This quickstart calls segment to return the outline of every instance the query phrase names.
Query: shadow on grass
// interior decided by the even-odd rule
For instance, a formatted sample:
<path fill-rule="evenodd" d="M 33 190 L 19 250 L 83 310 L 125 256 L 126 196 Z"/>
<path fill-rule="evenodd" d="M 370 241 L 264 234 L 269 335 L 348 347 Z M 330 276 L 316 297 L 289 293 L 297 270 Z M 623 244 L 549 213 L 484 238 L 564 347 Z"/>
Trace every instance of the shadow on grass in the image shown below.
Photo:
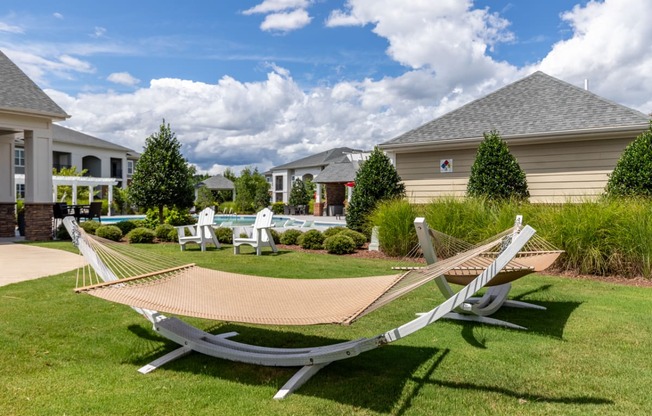
<path fill-rule="evenodd" d="M 522 326 L 526 328 L 525 332 L 546 336 L 562 340 L 565 327 L 573 311 L 580 306 L 582 302 L 557 302 L 535 301 L 534 304 L 545 307 L 545 310 L 514 308 L 504 306 L 497 312 L 490 317 Z M 484 339 L 479 339 L 474 335 L 473 328 L 479 323 L 455 321 L 463 327 L 462 332 L 463 338 L 472 346 L 479 348 L 486 348 Z M 545 292 L 553 286 L 548 284 L 540 287 L 520 294 L 512 298 L 513 300 L 528 301 L 528 296 L 536 293 Z M 495 326 L 505 330 L 513 330 L 505 327 Z"/>
<path fill-rule="evenodd" d="M 528 401 L 571 404 L 614 404 L 609 400 L 585 396 L 557 397 L 523 393 L 499 387 L 485 386 L 469 383 L 459 383 L 433 378 L 433 374 L 451 351 L 430 347 L 418 347 L 393 344 L 373 350 L 350 359 L 333 362 L 320 371 L 293 394 L 325 399 L 357 408 L 362 408 L 381 413 L 403 414 L 410 409 L 413 401 L 420 393 L 424 386 L 434 385 L 446 388 L 473 390 L 496 393 Z M 269 367 L 234 362 L 194 353 L 188 356 L 167 364 L 165 370 L 185 372 L 245 384 L 270 388 L 270 397 L 288 381 L 299 368 Z M 235 331 L 241 334 L 233 340 L 249 344 L 289 348 L 335 344 L 345 340 L 302 334 L 297 332 L 256 328 L 227 324 L 217 324 L 211 332 L 224 332 Z M 128 329 L 149 343 L 156 340 L 157 350 L 142 351 L 131 359 L 134 364 L 143 365 L 174 349 L 178 346 L 136 324 Z"/>

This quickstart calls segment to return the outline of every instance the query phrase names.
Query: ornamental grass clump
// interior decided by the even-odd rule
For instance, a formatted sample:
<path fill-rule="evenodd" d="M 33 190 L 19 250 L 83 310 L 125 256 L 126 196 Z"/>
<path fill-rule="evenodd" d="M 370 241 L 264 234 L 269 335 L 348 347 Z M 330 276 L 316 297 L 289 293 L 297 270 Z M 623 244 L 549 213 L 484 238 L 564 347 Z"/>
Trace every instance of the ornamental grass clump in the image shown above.
<path fill-rule="evenodd" d="M 356 244 L 352 238 L 344 234 L 344 232 L 342 232 L 329 237 L 324 240 L 323 245 L 324 249 L 326 249 L 328 253 L 337 255 L 348 254 L 355 252 Z"/>
<path fill-rule="evenodd" d="M 308 231 L 300 236 L 298 240 L 298 244 L 305 249 L 313 249 L 318 250 L 323 249 L 324 235 L 318 230 L 312 230 Z"/>
<path fill-rule="evenodd" d="M 123 235 L 121 229 L 114 225 L 104 225 L 97 228 L 94 234 L 99 237 L 114 241 L 120 241 Z"/>
<path fill-rule="evenodd" d="M 381 251 L 387 255 L 396 257 L 407 255 L 417 243 L 416 232 L 414 226 L 414 220 L 417 216 L 416 212 L 416 208 L 404 199 L 395 199 L 382 202 L 378 205 L 371 217 L 372 224 L 378 227 L 378 235 Z"/>

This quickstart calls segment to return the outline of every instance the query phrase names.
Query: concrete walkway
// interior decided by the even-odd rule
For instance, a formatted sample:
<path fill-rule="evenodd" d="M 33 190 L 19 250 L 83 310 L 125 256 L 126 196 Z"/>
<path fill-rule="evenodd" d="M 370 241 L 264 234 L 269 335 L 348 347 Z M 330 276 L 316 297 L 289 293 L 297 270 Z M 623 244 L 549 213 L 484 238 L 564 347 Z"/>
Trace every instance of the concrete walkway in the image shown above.
<path fill-rule="evenodd" d="M 20 239 L 4 238 L 0 238 L 0 286 L 62 273 L 79 268 L 84 264 L 82 256 L 65 251 L 15 243 L 13 242 Z"/>

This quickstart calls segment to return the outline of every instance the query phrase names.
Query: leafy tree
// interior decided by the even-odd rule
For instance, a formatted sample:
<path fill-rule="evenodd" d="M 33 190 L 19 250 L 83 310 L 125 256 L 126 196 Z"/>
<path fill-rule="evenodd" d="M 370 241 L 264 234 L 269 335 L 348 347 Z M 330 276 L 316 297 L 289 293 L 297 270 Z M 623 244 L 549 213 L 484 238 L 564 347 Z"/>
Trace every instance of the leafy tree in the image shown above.
<path fill-rule="evenodd" d="M 170 126 L 163 120 L 158 133 L 153 134 L 147 138 L 144 152 L 136 165 L 135 170 L 129 190 L 129 197 L 131 202 L 140 207 L 158 209 L 160 223 L 164 223 L 164 207 L 175 207 L 180 209 L 191 208 L 194 202 L 194 192 L 193 181 L 194 169 L 189 165 L 180 152 L 181 143 L 177 140 L 175 133 L 171 131 Z"/>
<path fill-rule="evenodd" d="M 253 171 L 248 167 L 243 169 L 240 176 L 235 180 L 236 196 L 236 206 L 238 211 L 243 212 L 254 212 L 269 205 L 270 201 L 269 186 L 264 176 L 258 172 L 257 167 Z"/>
<path fill-rule="evenodd" d="M 303 205 L 308 205 L 311 197 L 305 183 L 300 179 L 296 179 L 293 184 L 290 195 L 289 200 L 289 204 L 294 206 Z"/>
<path fill-rule="evenodd" d="M 369 234 L 370 230 L 366 220 L 380 201 L 396 198 L 403 198 L 405 194 L 405 187 L 395 168 L 388 157 L 376 146 L 367 160 L 362 163 L 356 175 L 355 184 L 346 215 L 347 226 L 353 230 Z"/>
<path fill-rule="evenodd" d="M 648 130 L 642 133 L 631 143 L 626 147 L 609 178 L 606 188 L 606 192 L 608 196 L 633 196 L 652 197 L 652 121 Z"/>
<path fill-rule="evenodd" d="M 205 208 L 214 206 L 216 203 L 215 198 L 212 191 L 205 186 L 200 186 L 197 190 L 197 197 L 195 201 L 195 207 L 197 211 L 201 211 Z"/>
<path fill-rule="evenodd" d="M 529 195 L 525 172 L 521 168 L 516 159 L 509 151 L 507 144 L 495 130 L 485 134 L 483 142 L 479 146 L 476 157 L 471 169 L 471 173 L 467 187 L 467 194 L 472 197 L 485 197 L 489 199 L 499 200 L 512 198 L 519 199 L 527 199 Z"/>

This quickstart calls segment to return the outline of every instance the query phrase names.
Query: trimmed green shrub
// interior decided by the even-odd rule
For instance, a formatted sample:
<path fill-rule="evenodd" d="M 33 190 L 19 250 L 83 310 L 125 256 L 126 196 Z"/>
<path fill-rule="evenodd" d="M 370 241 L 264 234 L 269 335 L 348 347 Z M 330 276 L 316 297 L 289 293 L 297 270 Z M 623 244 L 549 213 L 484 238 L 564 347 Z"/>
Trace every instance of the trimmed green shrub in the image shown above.
<path fill-rule="evenodd" d="M 173 241 L 177 241 L 177 236 L 176 229 L 172 225 L 168 224 L 162 224 L 158 226 L 154 231 L 156 238 L 160 241 L 168 242 Z M 173 236 L 172 240 L 169 236 Z"/>
<path fill-rule="evenodd" d="M 167 238 L 169 242 L 178 241 L 178 233 L 175 227 L 174 229 L 170 230 L 167 236 Z"/>
<path fill-rule="evenodd" d="M 297 241 L 300 246 L 305 249 L 313 249 L 318 250 L 323 249 L 323 243 L 325 238 L 322 233 L 318 230 L 313 229 L 308 231 L 300 236 Z"/>
<path fill-rule="evenodd" d="M 284 210 L 285 204 L 282 202 L 276 202 L 272 204 L 271 209 L 274 214 L 279 215 L 284 214 Z"/>
<path fill-rule="evenodd" d="M 648 130 L 642 133 L 631 143 L 624 150 L 613 171 L 610 175 L 606 188 L 607 195 L 611 197 L 629 196 L 652 197 L 652 121 Z"/>
<path fill-rule="evenodd" d="M 96 231 L 101 225 L 100 223 L 94 220 L 90 220 L 92 221 L 85 221 L 80 224 L 80 226 L 86 233 L 94 235 Z"/>
<path fill-rule="evenodd" d="M 323 231 L 323 233 L 326 239 L 327 238 L 333 236 L 345 230 L 347 230 L 347 228 L 342 226 L 337 226 L 335 227 L 330 227 Z"/>
<path fill-rule="evenodd" d="M 137 222 L 134 220 L 127 220 L 125 221 L 120 221 L 114 224 L 116 226 L 120 229 L 123 235 L 127 235 L 130 231 L 139 226 Z"/>
<path fill-rule="evenodd" d="M 472 197 L 485 197 L 489 199 L 503 200 L 512 198 L 521 199 L 530 198 L 525 173 L 521 168 L 516 159 L 509 151 L 507 144 L 499 135 L 497 131 L 492 131 L 484 134 L 484 140 L 479 146 L 467 186 L 467 194 Z"/>
<path fill-rule="evenodd" d="M 232 244 L 233 242 L 233 231 L 231 228 L 225 227 L 217 227 L 219 228 L 215 228 L 215 232 L 216 236 L 217 237 L 219 242 L 225 244 Z"/>
<path fill-rule="evenodd" d="M 297 245 L 298 243 L 298 238 L 303 234 L 301 231 L 294 229 L 289 229 L 282 233 L 280 237 L 280 243 L 286 245 Z"/>
<path fill-rule="evenodd" d="M 273 229 L 270 229 L 270 232 L 273 240 L 275 244 L 279 244 L 280 242 L 280 236 L 281 234 L 277 231 Z"/>
<path fill-rule="evenodd" d="M 343 233 L 336 234 L 325 239 L 323 243 L 323 247 L 328 251 L 328 253 L 341 255 L 342 254 L 349 254 L 355 251 L 356 244 L 352 238 L 342 232 Z"/>
<path fill-rule="evenodd" d="M 363 234 L 359 232 L 350 229 L 346 229 L 335 235 L 344 235 L 349 237 L 354 241 L 356 248 L 361 248 L 367 241 L 367 237 Z"/>
<path fill-rule="evenodd" d="M 59 240 L 71 240 L 71 237 L 68 232 L 63 223 L 58 226 L 58 227 L 56 231 L 56 239 Z"/>
<path fill-rule="evenodd" d="M 174 226 L 178 226 L 197 223 L 196 221 L 186 208 L 181 210 L 174 208 L 168 209 L 165 215 L 165 223 Z"/>
<path fill-rule="evenodd" d="M 130 231 L 127 235 L 127 239 L 130 244 L 153 243 L 155 238 L 155 233 L 151 229 L 143 227 L 139 227 Z"/>
<path fill-rule="evenodd" d="M 94 234 L 99 237 L 114 241 L 120 241 L 123 235 L 121 229 L 114 225 L 104 225 L 97 228 Z"/>
<path fill-rule="evenodd" d="M 405 197 L 405 187 L 395 168 L 388 157 L 376 146 L 367 160 L 363 162 L 357 172 L 351 200 L 347 208 L 346 219 L 348 228 L 370 235 L 371 227 L 368 221 L 368 216 L 372 213 L 378 202 L 389 199 Z"/>

